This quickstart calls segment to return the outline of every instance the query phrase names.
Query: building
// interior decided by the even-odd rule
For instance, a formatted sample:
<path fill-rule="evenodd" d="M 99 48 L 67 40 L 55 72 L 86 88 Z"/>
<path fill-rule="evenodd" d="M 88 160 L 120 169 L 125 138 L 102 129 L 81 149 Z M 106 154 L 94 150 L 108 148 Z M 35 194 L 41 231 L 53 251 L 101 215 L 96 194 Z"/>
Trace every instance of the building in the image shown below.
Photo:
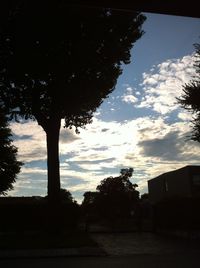
<path fill-rule="evenodd" d="M 159 175 L 159 176 L 148 181 L 149 198 L 150 202 L 155 204 L 156 203 L 160 201 L 165 199 L 169 199 L 175 197 L 200 197 L 200 166 L 185 166 L 185 167 Z"/>

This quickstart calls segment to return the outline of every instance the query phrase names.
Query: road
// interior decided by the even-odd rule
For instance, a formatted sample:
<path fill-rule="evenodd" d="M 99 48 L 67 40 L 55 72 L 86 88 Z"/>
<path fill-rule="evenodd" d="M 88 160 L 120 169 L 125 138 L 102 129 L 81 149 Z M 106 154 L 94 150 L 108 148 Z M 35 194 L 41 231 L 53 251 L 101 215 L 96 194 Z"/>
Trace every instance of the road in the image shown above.
<path fill-rule="evenodd" d="M 0 260 L 0 268 L 11 268 L 15 267 L 26 268 L 42 268 L 46 267 L 51 268 L 67 268 L 65 267 L 92 268 L 126 268 L 132 267 L 141 268 L 145 267 L 152 268 L 188 268 L 199 267 L 199 262 L 200 258 L 198 254 L 189 254 L 186 252 L 185 254 L 163 255 L 135 255 L 129 256 L 95 257 L 77 257 L 55 258 L 26 259 Z"/>
<path fill-rule="evenodd" d="M 0 259 L 0 268 L 11 268 L 15 267 L 26 268 L 42 268 L 46 267 L 51 268 L 74 267 L 83 268 L 127 268 L 131 267 L 141 268 L 145 267 L 152 268 L 188 268 L 199 267 L 200 259 L 200 246 L 195 244 L 191 241 L 179 240 L 156 235 L 149 233 L 107 233 L 101 234 L 92 234 L 92 237 L 109 256 L 86 257 L 86 255 L 81 258 L 79 254 L 75 257 L 51 257 L 39 257 Z"/>

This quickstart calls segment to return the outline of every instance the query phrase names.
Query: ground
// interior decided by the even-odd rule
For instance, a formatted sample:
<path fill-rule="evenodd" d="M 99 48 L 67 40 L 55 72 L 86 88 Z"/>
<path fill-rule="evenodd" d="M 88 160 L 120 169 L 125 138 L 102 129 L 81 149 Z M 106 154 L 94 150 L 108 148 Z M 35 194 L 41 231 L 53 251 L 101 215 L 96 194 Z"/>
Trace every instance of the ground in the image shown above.
<path fill-rule="evenodd" d="M 92 238 L 106 251 L 108 255 L 113 256 L 123 256 L 139 254 L 184 254 L 187 252 L 191 252 L 193 253 L 197 251 L 200 253 L 200 245 L 191 240 L 181 239 L 168 237 L 155 234 L 148 232 L 140 232 L 142 233 L 134 232 L 129 233 L 97 233 L 92 234 Z"/>

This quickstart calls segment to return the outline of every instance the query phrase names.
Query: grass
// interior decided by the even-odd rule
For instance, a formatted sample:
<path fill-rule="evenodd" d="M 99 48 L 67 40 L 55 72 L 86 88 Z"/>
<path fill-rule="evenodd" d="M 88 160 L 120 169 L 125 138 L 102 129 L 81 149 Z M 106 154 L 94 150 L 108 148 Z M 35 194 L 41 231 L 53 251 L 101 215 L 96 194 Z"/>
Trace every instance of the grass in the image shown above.
<path fill-rule="evenodd" d="M 36 234 L 30 233 L 23 233 L 1 234 L 0 237 L 0 250 L 13 249 L 37 249 L 60 248 L 69 248 L 92 247 L 98 247 L 96 242 L 93 241 L 87 233 L 83 232 L 73 232 L 71 233 L 66 234 L 34 233 Z"/>

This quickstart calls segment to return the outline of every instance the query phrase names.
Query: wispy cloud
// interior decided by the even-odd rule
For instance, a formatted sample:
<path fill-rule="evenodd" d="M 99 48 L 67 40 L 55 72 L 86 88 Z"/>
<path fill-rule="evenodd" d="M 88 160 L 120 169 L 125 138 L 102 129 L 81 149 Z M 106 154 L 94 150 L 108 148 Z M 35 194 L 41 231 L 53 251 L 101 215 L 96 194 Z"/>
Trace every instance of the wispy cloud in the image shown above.
<path fill-rule="evenodd" d="M 194 62 L 194 55 L 189 55 L 180 59 L 176 59 L 168 60 L 164 62 L 159 64 L 153 68 L 151 72 L 147 73 L 143 73 L 143 81 L 141 85 L 143 88 L 144 95 L 141 101 L 137 106 L 139 108 L 150 108 L 157 112 L 161 114 L 166 114 L 172 112 L 178 108 L 176 97 L 180 97 L 182 90 L 182 86 L 186 83 L 188 83 L 194 74 L 195 71 L 193 66 Z"/>
<path fill-rule="evenodd" d="M 129 86 L 126 88 L 126 92 L 124 94 L 121 98 L 123 102 L 128 103 L 135 103 L 139 100 L 138 99 L 135 95 L 137 95 L 137 94 L 136 92 L 134 96 L 133 92 L 133 88 Z"/>
<path fill-rule="evenodd" d="M 14 139 L 14 145 L 17 146 L 18 150 L 18 154 L 19 160 L 24 162 L 38 160 L 45 160 L 46 158 L 46 137 L 45 133 L 39 125 L 34 121 L 27 121 L 29 122 L 21 123 L 12 123 L 11 126 L 12 132 L 15 138 L 16 136 L 17 138 L 18 139 Z"/>
<path fill-rule="evenodd" d="M 78 139 L 80 139 L 80 137 L 75 133 L 74 129 L 71 129 L 61 128 L 60 135 L 60 143 L 67 144 L 65 143 L 70 143 Z"/>

